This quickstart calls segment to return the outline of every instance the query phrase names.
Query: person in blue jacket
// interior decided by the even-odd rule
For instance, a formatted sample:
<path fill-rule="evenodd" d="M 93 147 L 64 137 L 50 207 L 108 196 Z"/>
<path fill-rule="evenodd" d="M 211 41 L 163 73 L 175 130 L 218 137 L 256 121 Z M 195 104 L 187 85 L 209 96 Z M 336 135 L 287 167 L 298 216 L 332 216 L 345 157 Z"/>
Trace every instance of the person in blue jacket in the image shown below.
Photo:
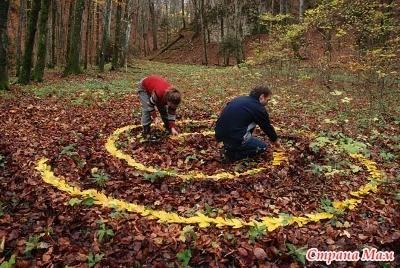
<path fill-rule="evenodd" d="M 235 98 L 226 105 L 220 115 L 216 123 L 215 130 L 215 135 L 218 142 L 223 142 L 224 146 L 222 157 L 224 162 L 229 162 L 256 156 L 266 150 L 268 146 L 265 142 L 252 136 L 254 129 L 258 125 L 269 138 L 273 145 L 280 149 L 280 144 L 274 128 L 270 122 L 269 115 L 265 107 L 272 95 L 271 89 L 264 85 L 260 85 L 251 90 L 249 96 L 240 96 Z"/>

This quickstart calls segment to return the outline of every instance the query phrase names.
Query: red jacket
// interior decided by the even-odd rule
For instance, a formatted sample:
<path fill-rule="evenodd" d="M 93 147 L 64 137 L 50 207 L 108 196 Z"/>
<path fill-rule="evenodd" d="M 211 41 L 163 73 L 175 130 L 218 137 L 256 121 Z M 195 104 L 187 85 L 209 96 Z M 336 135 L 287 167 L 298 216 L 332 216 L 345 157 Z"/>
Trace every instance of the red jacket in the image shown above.
<path fill-rule="evenodd" d="M 150 106 L 167 106 L 167 101 L 165 97 L 167 91 L 173 87 L 168 81 L 161 77 L 156 75 L 150 75 L 142 80 L 141 84 L 142 88 L 146 90 L 146 91 L 150 96 Z M 167 107 L 168 124 L 170 128 L 175 128 L 176 110 L 169 107 Z M 155 111 L 151 112 L 153 119 L 156 115 Z"/>
<path fill-rule="evenodd" d="M 167 103 L 164 97 L 167 91 L 172 88 L 172 85 L 162 77 L 155 75 L 151 75 L 142 80 L 142 86 L 146 91 L 152 98 L 149 100 L 155 105 L 166 105 Z"/>

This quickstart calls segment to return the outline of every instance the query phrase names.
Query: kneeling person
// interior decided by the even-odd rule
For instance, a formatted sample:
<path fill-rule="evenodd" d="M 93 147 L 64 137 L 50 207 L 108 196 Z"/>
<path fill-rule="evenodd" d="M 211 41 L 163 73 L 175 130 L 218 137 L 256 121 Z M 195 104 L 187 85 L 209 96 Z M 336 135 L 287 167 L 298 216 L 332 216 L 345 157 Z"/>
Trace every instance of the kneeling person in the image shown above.
<path fill-rule="evenodd" d="M 156 107 L 160 114 L 165 127 L 168 131 L 174 135 L 177 135 L 178 133 L 175 123 L 176 117 L 176 110 L 181 101 L 181 95 L 179 91 L 171 85 L 168 81 L 161 77 L 156 75 L 151 75 L 139 81 L 138 88 L 138 94 L 140 99 L 142 111 L 141 122 L 143 129 L 143 133 L 146 137 L 150 135 L 150 129 L 152 121 L 156 120 L 157 116 L 155 108 Z"/>
<path fill-rule="evenodd" d="M 272 93 L 268 87 L 264 86 L 257 86 L 250 92 L 249 96 L 243 96 L 237 97 L 227 104 L 223 110 L 216 124 L 215 131 L 216 138 L 218 142 L 223 142 L 224 146 L 224 151 L 223 158 L 228 161 L 233 161 L 255 156 L 267 150 L 267 145 L 264 141 L 254 138 L 252 134 L 257 124 L 269 138 L 275 146 L 280 147 L 277 135 L 274 128 L 270 123 L 269 116 L 265 107 L 271 97 Z"/>

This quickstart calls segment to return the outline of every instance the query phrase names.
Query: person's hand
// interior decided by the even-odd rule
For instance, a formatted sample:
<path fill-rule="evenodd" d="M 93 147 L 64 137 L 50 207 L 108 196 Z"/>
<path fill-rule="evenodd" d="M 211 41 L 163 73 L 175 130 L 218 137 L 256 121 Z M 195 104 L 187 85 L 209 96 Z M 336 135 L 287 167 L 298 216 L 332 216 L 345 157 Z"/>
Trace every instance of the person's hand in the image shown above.
<path fill-rule="evenodd" d="M 171 128 L 171 134 L 174 136 L 176 136 L 180 133 L 175 129 L 177 128 Z"/>

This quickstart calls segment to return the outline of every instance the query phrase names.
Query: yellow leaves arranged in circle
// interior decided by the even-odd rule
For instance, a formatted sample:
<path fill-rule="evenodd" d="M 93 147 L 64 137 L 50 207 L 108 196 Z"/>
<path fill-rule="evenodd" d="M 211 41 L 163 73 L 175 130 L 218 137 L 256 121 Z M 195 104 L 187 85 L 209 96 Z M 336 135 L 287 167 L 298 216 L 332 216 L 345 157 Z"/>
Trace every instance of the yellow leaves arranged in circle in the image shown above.
<path fill-rule="evenodd" d="M 195 179 L 199 180 L 204 179 L 211 179 L 215 180 L 232 179 L 243 176 L 253 175 L 265 171 L 270 167 L 264 167 L 251 169 L 243 172 L 223 172 L 210 175 L 200 172 L 191 172 L 183 174 L 179 173 L 172 172 L 167 170 L 159 170 L 154 168 L 150 166 L 146 166 L 138 162 L 131 156 L 125 153 L 117 148 L 116 143 L 120 135 L 130 130 L 136 129 L 142 127 L 139 125 L 130 125 L 118 129 L 114 131 L 107 141 L 105 147 L 108 152 L 113 156 L 119 159 L 126 161 L 128 165 L 140 171 L 151 173 L 162 172 L 166 175 L 180 178 L 184 180 L 190 180 Z M 287 157 L 283 151 L 273 152 L 273 159 L 271 165 L 274 166 L 278 166 L 285 162 L 289 161 Z M 203 131 L 205 132 L 182 133 L 177 136 L 172 136 L 171 138 L 176 140 L 185 138 L 186 136 L 193 135 L 201 135 L 205 136 L 215 134 L 211 131 Z M 199 121 L 193 121 L 187 120 L 182 123 L 207 123 L 212 122 L 211 120 Z"/>
<path fill-rule="evenodd" d="M 326 212 L 318 212 L 307 214 L 303 216 L 292 216 L 288 215 L 270 216 L 264 217 L 259 220 L 252 220 L 248 221 L 240 218 L 228 218 L 219 216 L 214 218 L 207 216 L 200 212 L 196 212 L 195 216 L 187 217 L 181 216 L 174 212 L 170 212 L 146 208 L 145 206 L 110 197 L 94 189 L 82 190 L 78 187 L 71 185 L 62 177 L 56 177 L 50 167 L 47 163 L 47 159 L 43 158 L 37 162 L 36 168 L 39 172 L 44 182 L 71 196 L 86 198 L 90 197 L 94 200 L 94 204 L 109 208 L 136 213 L 149 219 L 154 219 L 161 223 L 171 223 L 197 225 L 201 228 L 205 228 L 214 225 L 219 228 L 225 227 L 238 228 L 254 226 L 265 226 L 268 231 L 272 231 L 278 228 L 294 224 L 301 226 L 311 222 L 319 222 L 319 221 L 333 218 L 336 215 Z M 371 192 L 376 192 L 378 186 L 382 181 L 383 173 L 379 171 L 374 162 L 359 154 L 351 154 L 351 157 L 357 160 L 366 167 L 369 173 L 369 182 L 356 191 L 349 193 L 356 198 L 351 198 L 340 201 L 333 201 L 332 205 L 338 212 L 342 212 L 353 209 L 362 201 L 363 196 Z M 107 151 L 117 158 L 124 160 L 131 166 L 143 171 L 150 172 L 158 171 L 152 167 L 147 167 L 142 164 L 138 163 L 130 156 L 123 153 L 116 148 L 115 143 L 119 135 L 130 129 L 136 128 L 139 126 L 128 126 L 116 130 L 107 141 L 106 146 Z M 208 176 L 202 173 L 192 174 L 170 174 L 185 179 L 190 179 L 197 178 L 225 179 L 260 172 L 266 168 L 260 168 L 240 173 L 221 173 Z M 271 165 L 278 165 L 287 160 L 287 158 L 283 152 L 276 152 Z M 311 137 L 313 133 L 307 133 L 307 136 Z"/>

